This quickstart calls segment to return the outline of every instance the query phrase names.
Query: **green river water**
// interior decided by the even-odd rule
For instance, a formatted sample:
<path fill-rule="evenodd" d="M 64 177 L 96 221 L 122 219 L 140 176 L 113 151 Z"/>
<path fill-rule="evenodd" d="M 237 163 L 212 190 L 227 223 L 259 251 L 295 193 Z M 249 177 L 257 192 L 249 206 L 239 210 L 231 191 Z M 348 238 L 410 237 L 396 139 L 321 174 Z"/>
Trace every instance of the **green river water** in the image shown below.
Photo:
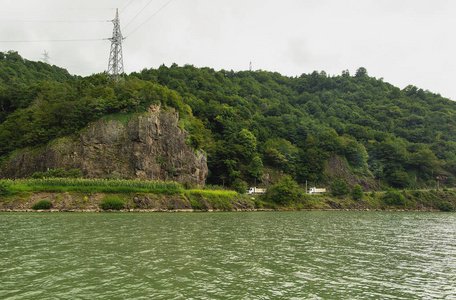
<path fill-rule="evenodd" d="M 456 213 L 382 212 L 316 212 L 240 212 L 218 213 L 0 213 L 0 299 L 456 299 Z"/>

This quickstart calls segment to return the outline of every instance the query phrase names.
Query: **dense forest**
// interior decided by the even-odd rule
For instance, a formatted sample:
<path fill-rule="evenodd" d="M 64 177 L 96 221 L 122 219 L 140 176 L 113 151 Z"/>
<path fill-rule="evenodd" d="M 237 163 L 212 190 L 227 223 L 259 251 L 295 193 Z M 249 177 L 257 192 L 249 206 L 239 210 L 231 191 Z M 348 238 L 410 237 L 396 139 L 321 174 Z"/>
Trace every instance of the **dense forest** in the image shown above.
<path fill-rule="evenodd" d="M 297 182 L 327 183 L 335 179 L 326 171 L 328 160 L 333 157 L 341 157 L 352 174 L 398 188 L 434 187 L 438 179 L 442 185 L 453 186 L 456 176 L 455 102 L 411 85 L 402 90 L 380 79 L 370 77 L 366 69 L 361 67 L 352 76 L 347 70 L 338 76 L 328 76 L 324 71 L 292 77 L 265 71 L 217 71 L 210 68 L 197 68 L 191 65 L 179 66 L 175 64 L 125 75 L 120 81 L 112 80 L 104 73 L 82 78 L 70 75 L 66 70 L 40 62 L 32 62 L 24 59 L 15 51 L 0 54 L 0 158 L 5 161 L 15 150 L 27 147 L 41 147 L 53 139 L 76 134 L 90 123 L 108 115 L 129 115 L 146 111 L 151 104 L 161 104 L 163 108 L 171 107 L 180 112 L 180 126 L 191 134 L 186 142 L 195 148 L 204 150 L 207 154 L 210 173 L 207 182 L 213 184 L 235 185 L 244 182 L 260 184 L 273 172 L 289 174 Z"/>

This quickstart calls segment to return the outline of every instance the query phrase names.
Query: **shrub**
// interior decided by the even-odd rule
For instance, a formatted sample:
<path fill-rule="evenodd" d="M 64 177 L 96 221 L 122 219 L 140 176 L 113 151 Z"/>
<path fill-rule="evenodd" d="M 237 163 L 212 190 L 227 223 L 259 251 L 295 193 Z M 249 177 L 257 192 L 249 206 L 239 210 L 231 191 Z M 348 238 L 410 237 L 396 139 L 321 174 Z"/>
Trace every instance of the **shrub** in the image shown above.
<path fill-rule="evenodd" d="M 32 206 L 32 209 L 37 210 L 50 209 L 52 207 L 52 203 L 48 200 L 40 200 Z"/>
<path fill-rule="evenodd" d="M 384 199 L 385 203 L 388 205 L 402 206 L 405 205 L 405 200 L 403 196 L 400 192 L 392 190 L 390 190 L 386 192 Z"/>
<path fill-rule="evenodd" d="M 352 194 L 353 199 L 356 201 L 358 201 L 362 199 L 364 195 L 361 186 L 358 184 L 356 184 L 353 189 Z"/>
<path fill-rule="evenodd" d="M 336 179 L 330 184 L 330 188 L 333 196 L 343 196 L 349 194 L 350 192 L 348 185 L 344 180 L 340 179 Z"/>
<path fill-rule="evenodd" d="M 1 181 L 0 184 L 0 197 L 3 196 L 8 196 L 12 194 L 13 193 L 12 191 L 11 184 L 7 183 L 8 182 Z"/>
<path fill-rule="evenodd" d="M 449 202 L 441 202 L 440 204 L 439 202 L 438 208 L 439 210 L 447 212 L 454 211 L 455 209 L 455 205 L 453 203 Z"/>
<path fill-rule="evenodd" d="M 248 188 L 248 184 L 244 181 L 239 178 L 236 178 L 233 183 L 232 182 L 231 188 L 240 194 L 245 194 Z"/>
<path fill-rule="evenodd" d="M 403 171 L 398 170 L 396 171 L 390 175 L 389 181 L 391 185 L 397 188 L 406 188 L 410 186 L 410 181 L 409 177 L 407 173 Z"/>
<path fill-rule="evenodd" d="M 124 208 L 125 204 L 125 202 L 117 196 L 107 196 L 109 197 L 105 197 L 100 203 L 100 208 L 102 208 L 104 210 L 120 210 Z"/>
<path fill-rule="evenodd" d="M 296 202 L 302 198 L 302 193 L 297 183 L 293 180 L 288 175 L 284 175 L 279 181 L 278 183 L 267 189 L 266 193 L 264 195 L 264 199 L 271 202 L 274 202 L 280 205 L 288 205 L 294 202 Z"/>

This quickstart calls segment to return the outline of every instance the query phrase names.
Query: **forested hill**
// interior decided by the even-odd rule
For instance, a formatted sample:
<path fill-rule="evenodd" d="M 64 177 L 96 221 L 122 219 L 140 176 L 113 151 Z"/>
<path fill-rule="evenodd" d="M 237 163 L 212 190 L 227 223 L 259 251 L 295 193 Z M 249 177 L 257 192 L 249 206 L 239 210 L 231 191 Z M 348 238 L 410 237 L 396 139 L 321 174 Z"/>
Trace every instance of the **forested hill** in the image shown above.
<path fill-rule="evenodd" d="M 9 51 L 6 53 L 0 52 L 0 121 L 3 121 L 7 114 L 25 105 L 21 101 L 11 102 L 12 99 L 16 99 L 26 89 L 43 81 L 50 81 L 63 82 L 69 79 L 74 79 L 74 77 L 69 74 L 67 70 L 41 62 L 36 62 L 23 59 L 16 51 Z M 28 100 L 22 99 L 26 102 Z"/>
<path fill-rule="evenodd" d="M 207 153 L 210 173 L 208 183 L 222 184 L 259 183 L 281 172 L 289 174 L 299 182 L 330 182 L 336 176 L 328 162 L 337 158 L 345 163 L 350 174 L 401 188 L 408 187 L 434 186 L 437 179 L 444 184 L 453 185 L 456 175 L 456 149 L 454 116 L 456 104 L 448 99 L 410 85 L 402 90 L 378 79 L 368 76 L 367 70 L 359 68 L 353 76 L 344 70 L 340 76 L 328 76 L 324 71 L 292 77 L 264 71 L 246 71 L 238 72 L 172 65 L 130 74 L 118 82 L 108 80 L 106 74 L 98 74 L 83 78 L 70 78 L 62 83 L 48 77 L 37 83 L 28 83 L 22 79 L 35 70 L 22 61 L 17 68 L 26 68 L 28 72 L 15 72 L 23 85 L 17 94 L 6 94 L 3 86 L 0 95 L 2 103 L 9 103 L 14 110 L 5 115 L 0 126 L 0 154 L 5 158 L 18 148 L 40 146 L 57 137 L 76 133 L 91 122 L 110 114 L 117 117 L 145 111 L 151 103 L 177 108 L 181 117 L 180 126 L 192 133 L 187 142 L 195 148 L 202 149 Z M 0 66 L 4 66 L 5 56 L 0 58 Z"/>

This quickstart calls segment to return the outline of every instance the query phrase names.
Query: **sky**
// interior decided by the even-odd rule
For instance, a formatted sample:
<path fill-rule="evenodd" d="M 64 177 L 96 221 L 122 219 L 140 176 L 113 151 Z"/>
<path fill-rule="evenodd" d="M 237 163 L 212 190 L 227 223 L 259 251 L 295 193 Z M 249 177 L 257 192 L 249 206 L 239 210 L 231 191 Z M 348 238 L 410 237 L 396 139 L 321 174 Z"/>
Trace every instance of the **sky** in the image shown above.
<path fill-rule="evenodd" d="M 344 69 L 354 74 L 359 67 L 365 67 L 369 75 L 384 80 L 402 89 L 410 84 L 456 101 L 455 58 L 456 1 L 450 0 L 95 0 L 0 0 L 0 51 L 14 50 L 28 60 L 42 60 L 44 51 L 49 53 L 50 63 L 67 69 L 70 73 L 84 76 L 107 71 L 111 41 L 105 39 L 112 36 L 113 25 L 111 21 L 119 8 L 122 33 L 125 38 L 123 45 L 124 69 L 128 73 L 175 63 L 179 65 L 191 64 L 197 67 L 210 67 L 216 70 L 248 70 L 251 62 L 253 70 L 274 71 L 291 77 L 323 70 L 329 75 L 340 75 Z"/>

